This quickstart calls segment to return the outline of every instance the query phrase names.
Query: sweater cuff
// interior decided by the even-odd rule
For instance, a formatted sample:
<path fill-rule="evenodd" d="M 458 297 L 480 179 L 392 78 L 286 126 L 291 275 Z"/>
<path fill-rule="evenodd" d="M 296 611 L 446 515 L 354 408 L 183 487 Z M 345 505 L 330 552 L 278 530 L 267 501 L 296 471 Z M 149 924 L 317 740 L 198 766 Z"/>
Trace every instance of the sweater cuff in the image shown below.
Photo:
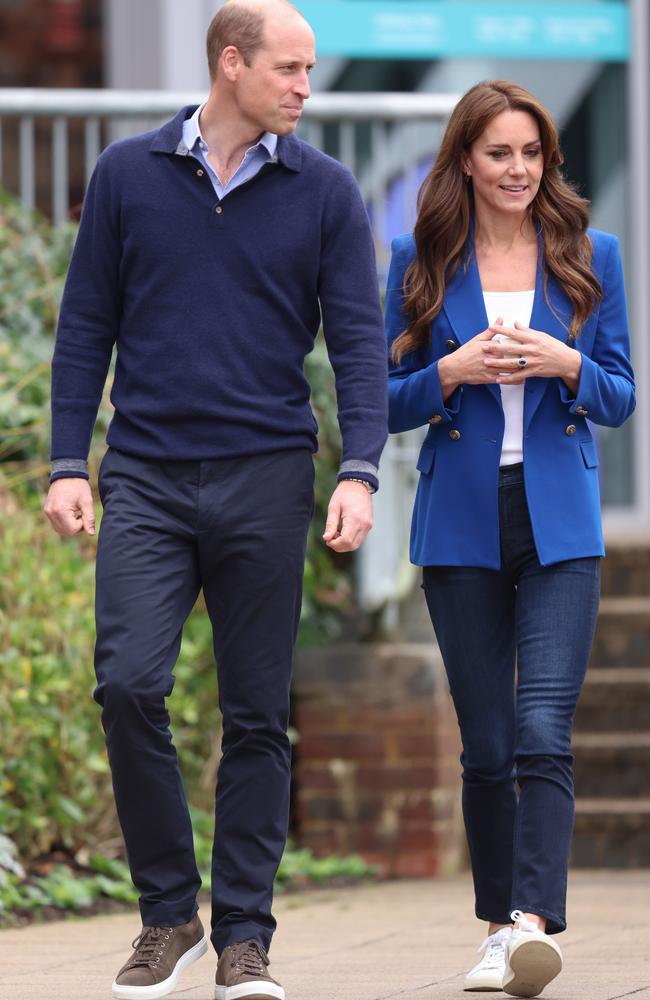
<path fill-rule="evenodd" d="M 51 464 L 51 472 L 49 482 L 52 483 L 61 478 L 78 478 L 89 479 L 88 464 L 84 459 L 54 459 Z"/>
<path fill-rule="evenodd" d="M 376 493 L 379 487 L 378 478 L 378 469 L 371 463 L 360 460 L 346 460 L 340 466 L 337 476 L 337 483 L 347 479 L 358 479 L 368 483 Z"/>

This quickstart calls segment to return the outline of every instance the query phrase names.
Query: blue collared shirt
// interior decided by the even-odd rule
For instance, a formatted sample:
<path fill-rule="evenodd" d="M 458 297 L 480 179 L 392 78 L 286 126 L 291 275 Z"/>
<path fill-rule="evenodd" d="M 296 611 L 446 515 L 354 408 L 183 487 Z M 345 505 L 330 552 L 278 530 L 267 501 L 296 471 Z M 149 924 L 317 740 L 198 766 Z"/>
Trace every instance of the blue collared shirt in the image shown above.
<path fill-rule="evenodd" d="M 219 200 L 234 189 L 253 178 L 265 163 L 276 161 L 277 135 L 268 132 L 264 133 L 258 142 L 247 150 L 240 165 L 226 185 L 223 185 L 214 168 L 207 158 L 208 148 L 200 129 L 199 118 L 204 105 L 201 105 L 196 111 L 183 125 L 183 142 L 191 154 L 205 166 Z"/>

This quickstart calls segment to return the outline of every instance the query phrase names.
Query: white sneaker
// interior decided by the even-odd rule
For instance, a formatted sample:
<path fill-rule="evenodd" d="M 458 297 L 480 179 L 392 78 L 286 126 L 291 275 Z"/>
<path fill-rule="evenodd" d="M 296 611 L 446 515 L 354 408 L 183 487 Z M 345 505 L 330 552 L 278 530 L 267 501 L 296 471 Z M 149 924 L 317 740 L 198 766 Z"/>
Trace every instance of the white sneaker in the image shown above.
<path fill-rule="evenodd" d="M 504 927 L 486 938 L 478 950 L 484 952 L 483 957 L 479 963 L 472 968 L 465 978 L 464 991 L 502 991 L 502 986 L 506 960 L 505 955 L 506 945 L 512 933 L 512 927 Z"/>
<path fill-rule="evenodd" d="M 529 998 L 538 996 L 548 983 L 558 975 L 562 968 L 562 956 L 560 948 L 550 936 L 540 930 L 535 923 L 526 919 L 521 911 L 512 911 L 511 918 L 517 922 L 506 946 L 506 965 L 503 981 L 503 991 L 512 996 Z"/>

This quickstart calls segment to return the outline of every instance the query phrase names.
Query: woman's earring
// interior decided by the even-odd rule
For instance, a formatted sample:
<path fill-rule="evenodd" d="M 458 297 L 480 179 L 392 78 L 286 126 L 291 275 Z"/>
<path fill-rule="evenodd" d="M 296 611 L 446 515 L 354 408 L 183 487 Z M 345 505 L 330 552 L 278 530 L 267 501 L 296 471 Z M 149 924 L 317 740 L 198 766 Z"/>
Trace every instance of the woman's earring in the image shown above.
<path fill-rule="evenodd" d="M 468 184 L 470 180 L 471 175 L 467 172 L 465 172 L 464 175 L 465 183 Z"/>

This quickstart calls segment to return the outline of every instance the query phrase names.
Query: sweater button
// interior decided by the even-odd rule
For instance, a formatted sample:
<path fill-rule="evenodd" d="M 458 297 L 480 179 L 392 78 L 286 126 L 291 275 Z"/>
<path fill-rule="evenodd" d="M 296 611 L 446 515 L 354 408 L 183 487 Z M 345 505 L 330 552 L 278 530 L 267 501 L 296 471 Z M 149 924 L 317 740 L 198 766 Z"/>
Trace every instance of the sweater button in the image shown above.
<path fill-rule="evenodd" d="M 223 209 L 222 208 L 220 205 L 218 206 L 216 206 L 215 210 L 216 214 L 222 214 Z"/>
<path fill-rule="evenodd" d="M 449 339 L 445 341 L 445 346 L 448 351 L 453 351 L 457 349 L 458 345 L 453 339 Z"/>
<path fill-rule="evenodd" d="M 199 168 L 198 170 L 197 168 L 196 175 L 199 177 L 203 176 L 204 172 L 203 169 Z"/>
<path fill-rule="evenodd" d="M 439 414 L 435 414 L 428 420 L 429 424 L 434 425 L 436 425 L 442 422 L 442 416 Z"/>
<path fill-rule="evenodd" d="M 461 433 L 458 429 L 453 429 L 449 431 L 449 436 L 451 440 L 456 441 L 460 440 L 461 438 Z"/>
<path fill-rule="evenodd" d="M 575 434 L 577 429 L 575 425 L 571 424 L 566 427 L 565 433 L 567 436 L 571 436 Z"/>

